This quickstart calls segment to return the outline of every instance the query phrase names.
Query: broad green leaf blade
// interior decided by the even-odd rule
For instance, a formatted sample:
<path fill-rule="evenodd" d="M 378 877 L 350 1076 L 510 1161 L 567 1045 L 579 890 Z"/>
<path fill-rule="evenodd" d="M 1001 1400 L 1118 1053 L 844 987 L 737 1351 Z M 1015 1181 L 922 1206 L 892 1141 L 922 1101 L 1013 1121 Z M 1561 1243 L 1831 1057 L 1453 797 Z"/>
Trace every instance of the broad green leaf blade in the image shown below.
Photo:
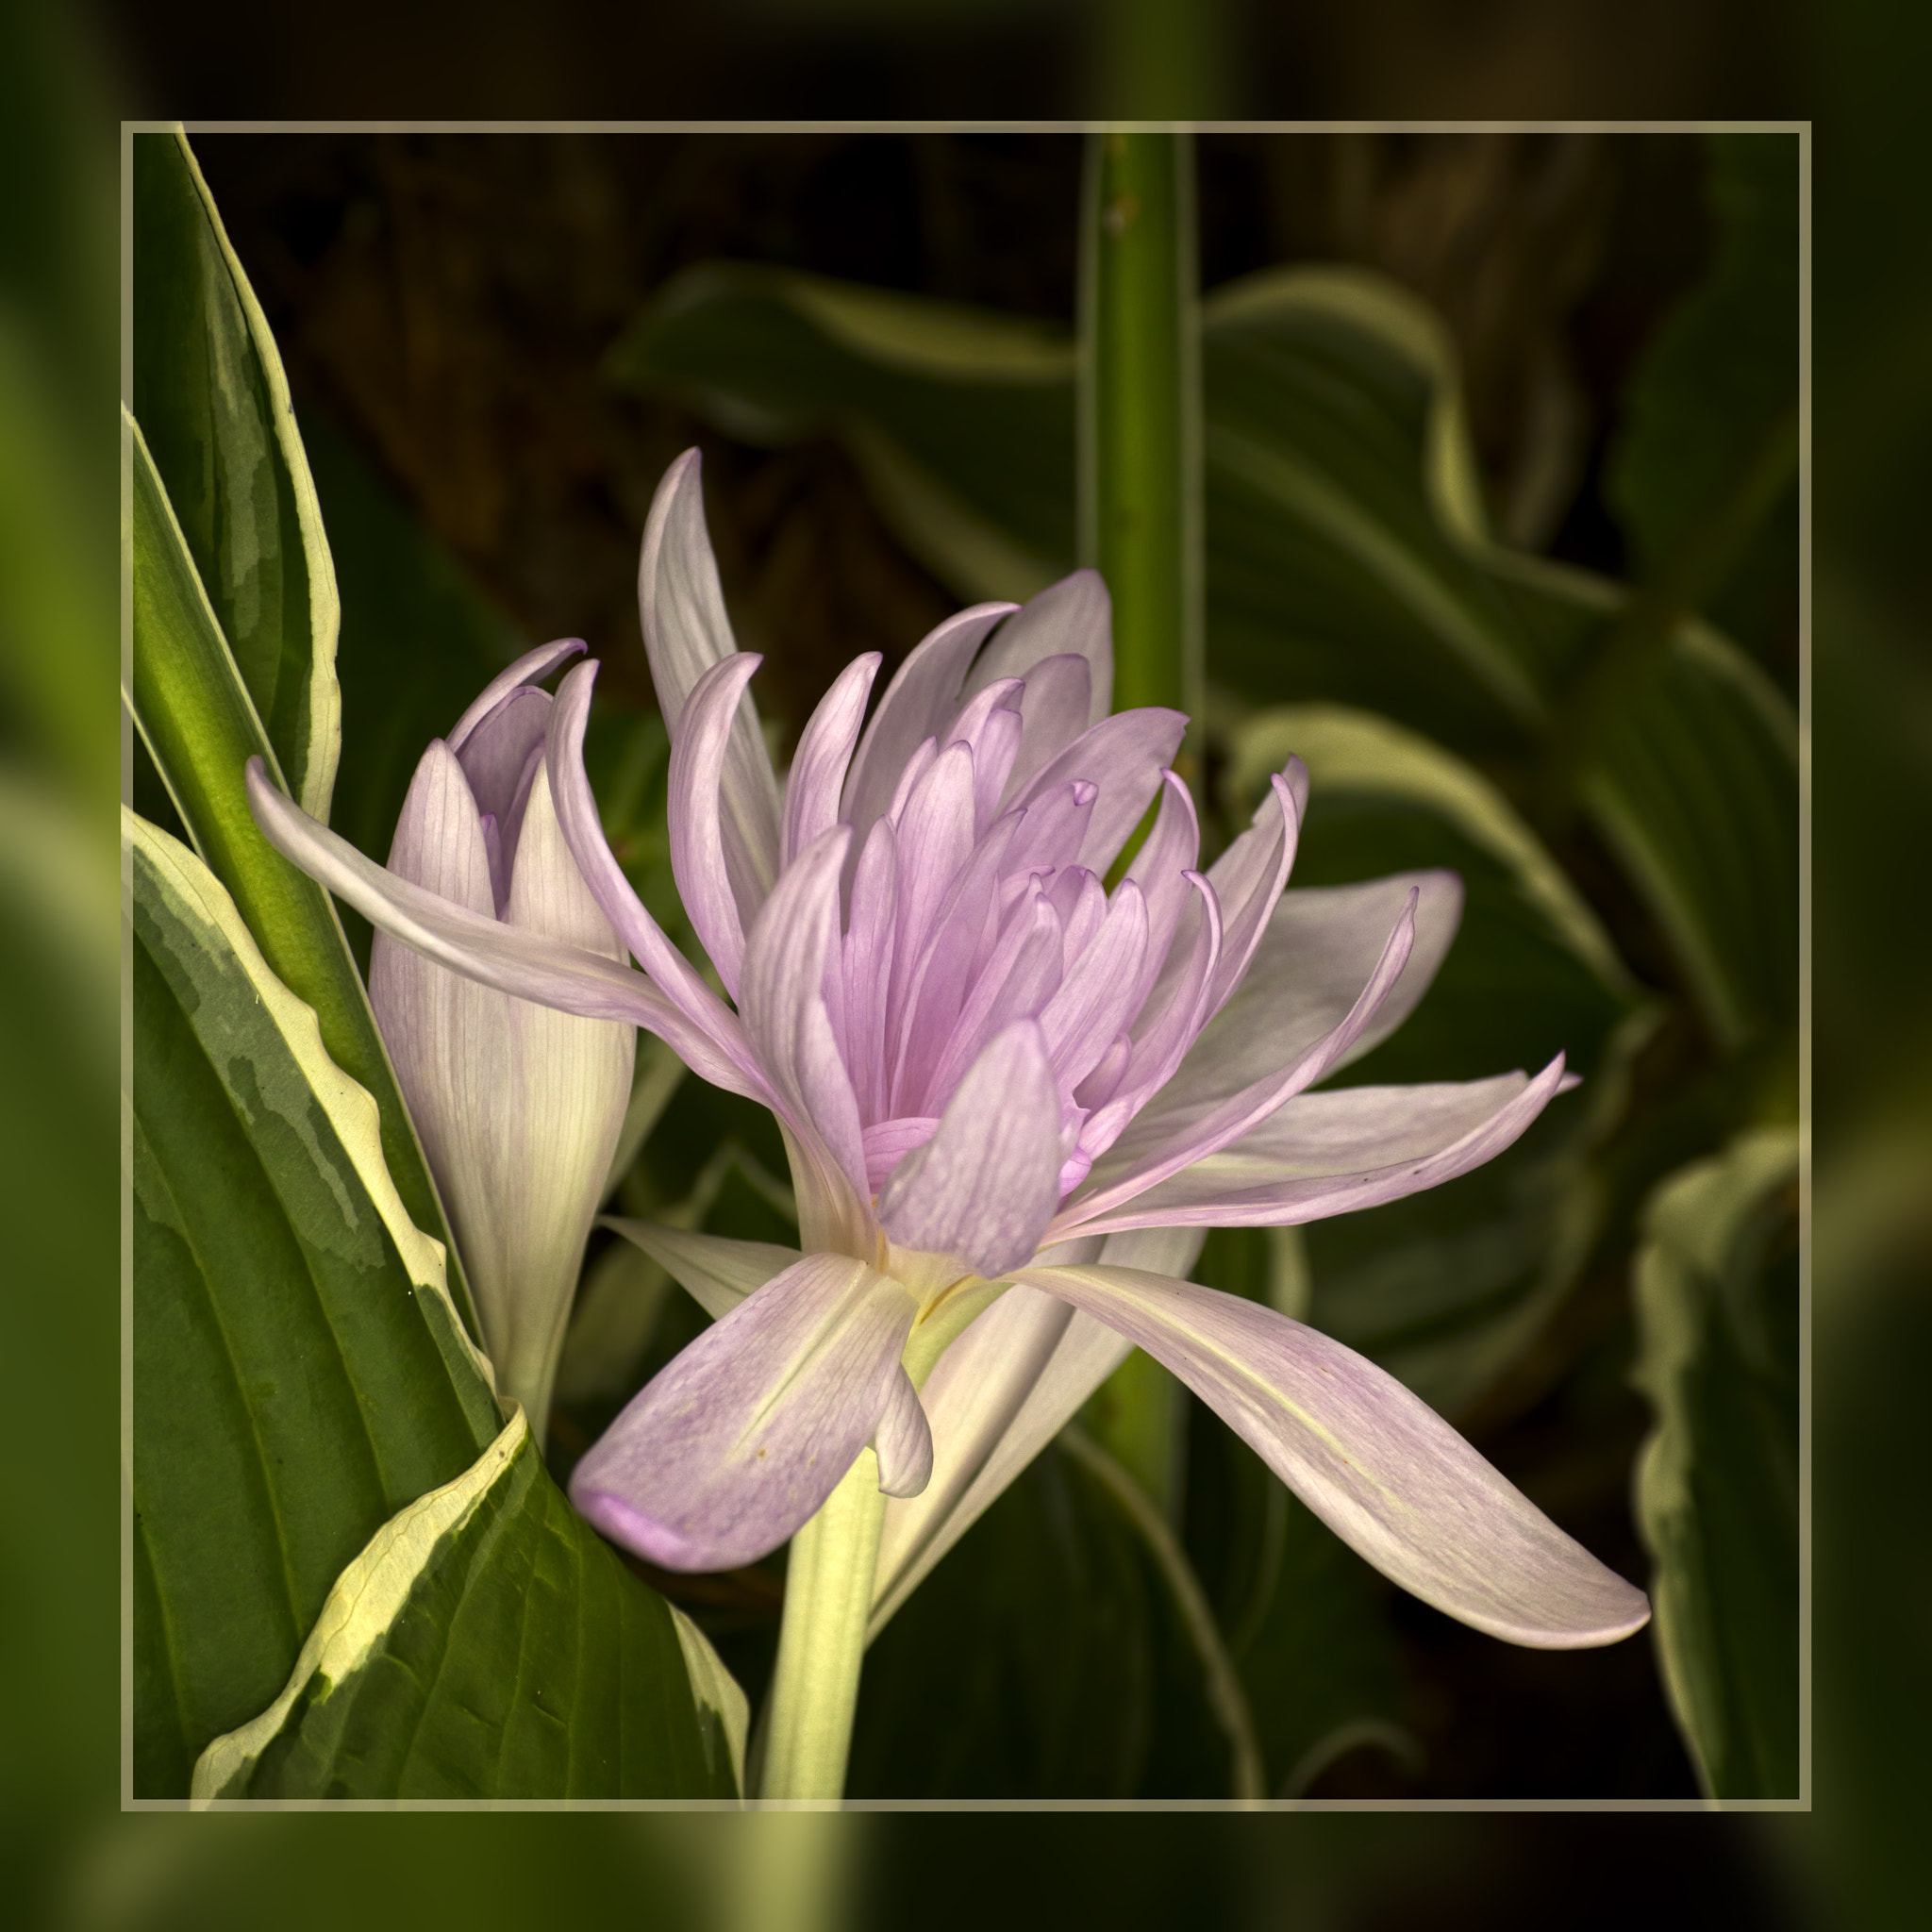
<path fill-rule="evenodd" d="M 1718 236 L 1718 254 L 1707 277 L 1661 325 L 1626 388 L 1621 409 L 1624 425 L 1607 458 L 1607 492 L 1630 546 L 1637 576 L 1655 582 L 1706 526 L 1798 405 L 1801 360 L 1801 158 L 1799 135 L 1728 131 L 1708 136 L 1708 202 Z M 1793 446 L 1781 490 L 1790 520 L 1766 523 L 1711 611 L 1757 648 L 1781 603 L 1795 612 L 1798 557 Z"/>
<path fill-rule="evenodd" d="M 1707 1024 L 1722 1047 L 1734 1050 L 1772 1027 L 1795 1021 L 1799 966 L 1799 734 L 1795 714 L 1763 673 L 1718 633 L 1696 624 L 1680 626 L 1668 652 L 1657 654 L 1595 724 L 1593 757 L 1578 787 L 1590 813 L 1662 928 Z"/>
<path fill-rule="evenodd" d="M 676 395 L 733 435 L 757 442 L 784 443 L 830 430 L 841 435 L 864 475 L 874 502 L 902 542 L 963 596 L 1024 600 L 1073 567 L 1074 552 L 1074 347 L 1067 334 L 1038 323 L 783 271 L 721 263 L 693 268 L 671 281 L 610 353 L 608 374 L 622 387 Z"/>
<path fill-rule="evenodd" d="M 279 781 L 277 758 L 222 632 L 139 425 L 124 413 L 131 511 L 133 663 L 131 708 L 199 855 L 232 898 L 275 977 L 316 1013 L 330 1059 L 375 1098 L 381 1117 L 383 1158 L 413 1222 L 450 1247 L 446 1220 L 328 893 L 277 854 L 258 831 L 247 808 L 242 774 L 248 758 L 260 756 Z M 467 1286 L 453 1252 L 447 1264 L 453 1291 L 468 1314 Z"/>
<path fill-rule="evenodd" d="M 132 135 L 134 408 L 183 531 L 188 549 L 293 797 L 312 815 L 326 823 L 341 739 L 341 709 L 335 665 L 339 608 L 333 567 L 282 364 L 263 314 L 227 237 L 184 133 Z"/>
<path fill-rule="evenodd" d="M 1657 1415 L 1638 1467 L 1639 1523 L 1655 1561 L 1656 1638 L 1670 1702 L 1707 1791 L 1721 1798 L 1799 1797 L 1801 1591 L 1799 1565 L 1797 1132 L 1767 1127 L 1740 1136 L 1722 1155 L 1682 1170 L 1653 1195 L 1635 1273 L 1640 1357 L 1633 1375 Z"/>
<path fill-rule="evenodd" d="M 867 1653 L 847 1784 L 849 1798 L 1017 1798 L 1229 1797 L 1234 1765 L 1227 1729 L 1217 1715 L 1187 1618 L 1136 1522 L 1086 1463 L 1049 1446 L 991 1507 L 897 1612 Z"/>
<path fill-rule="evenodd" d="M 327 1058 L 312 1013 L 275 977 L 225 892 L 185 847 L 126 814 L 134 883 L 132 1122 L 134 1247 L 135 1787 L 138 1795 L 178 1795 L 208 1740 L 259 1711 L 280 1686 L 336 1575 L 383 1520 L 468 1467 L 501 1427 L 487 1368 L 469 1343 L 444 1290 L 441 1250 L 412 1224 L 383 1164 L 374 1102 Z"/>
<path fill-rule="evenodd" d="M 740 1788 L 747 1714 L 743 1698 L 695 1628 L 628 1573 L 618 1557 L 575 1513 L 547 1476 L 520 1409 L 474 1467 L 383 1524 L 339 1578 L 279 1696 L 257 1719 L 210 1743 L 194 1769 L 195 1798 L 412 1798 L 416 1799 L 735 1797 Z"/>
<path fill-rule="evenodd" d="M 1270 773 L 1297 754 L 1311 773 L 1308 808 L 1290 889 L 1334 886 L 1426 866 L 1453 869 L 1464 882 L 1463 922 L 1436 980 L 1415 1012 L 1387 1042 L 1340 1076 L 1345 1086 L 1478 1078 L 1517 1068 L 1534 1073 L 1560 1050 L 1585 1085 L 1559 1098 L 1514 1148 L 1451 1184 L 1374 1209 L 1313 1224 L 1303 1231 L 1313 1287 L 1307 1320 L 1391 1369 L 1436 1408 L 1453 1416 L 1475 1402 L 1533 1340 L 1579 1276 L 1601 1225 L 1604 1191 L 1591 1158 L 1624 1116 L 1629 1065 L 1656 1021 L 1593 913 L 1536 835 L 1484 776 L 1439 745 L 1388 720 L 1337 706 L 1307 706 L 1259 711 L 1229 734 L 1229 815 L 1244 815 Z"/>

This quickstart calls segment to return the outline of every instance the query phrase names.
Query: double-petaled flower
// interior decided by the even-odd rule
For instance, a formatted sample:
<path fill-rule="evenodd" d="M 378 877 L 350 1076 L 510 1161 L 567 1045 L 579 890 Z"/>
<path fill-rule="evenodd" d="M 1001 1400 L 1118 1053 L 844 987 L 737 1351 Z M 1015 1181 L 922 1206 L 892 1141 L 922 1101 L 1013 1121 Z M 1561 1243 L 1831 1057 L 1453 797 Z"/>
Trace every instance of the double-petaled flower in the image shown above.
<path fill-rule="evenodd" d="M 1398 1381 L 1316 1331 L 1258 1305 L 1179 1280 L 1208 1226 L 1295 1224 L 1394 1199 L 1460 1174 L 1508 1146 L 1567 1082 L 1562 1064 L 1466 1084 L 1311 1090 L 1384 1038 L 1415 1006 L 1452 938 L 1461 901 L 1453 875 L 1424 873 L 1351 888 L 1285 894 L 1307 780 L 1291 762 L 1247 829 L 1203 873 L 1190 794 L 1169 769 L 1186 720 L 1159 708 L 1110 715 L 1109 608 L 1098 577 L 1080 572 L 1024 606 L 981 605 L 944 623 L 909 656 L 867 720 L 876 657 L 848 666 L 809 719 L 784 786 L 774 778 L 746 688 L 759 659 L 735 651 L 705 530 L 694 452 L 666 476 L 647 528 L 640 590 L 650 664 L 671 736 L 671 850 L 683 902 L 726 998 L 672 946 L 630 889 L 603 837 L 580 755 L 595 665 L 570 671 L 547 717 L 545 766 L 560 831 L 598 908 L 642 971 L 376 868 L 252 774 L 255 812 L 276 845 L 407 946 L 494 990 L 588 1018 L 648 1026 L 708 1079 L 769 1106 L 783 1127 L 798 1199 L 801 1251 L 628 1225 L 718 1319 L 640 1394 L 576 1468 L 572 1496 L 606 1534 L 662 1566 L 701 1571 L 755 1559 L 797 1531 L 868 1447 L 890 1497 L 875 1598 L 881 1618 L 1136 1343 L 1215 1409 L 1323 1519 L 1395 1581 L 1477 1628 L 1559 1648 L 1614 1641 L 1645 1621 L 1645 1599 L 1557 1529 Z M 1156 800 L 1153 826 L 1109 892 L 1105 880 Z"/>

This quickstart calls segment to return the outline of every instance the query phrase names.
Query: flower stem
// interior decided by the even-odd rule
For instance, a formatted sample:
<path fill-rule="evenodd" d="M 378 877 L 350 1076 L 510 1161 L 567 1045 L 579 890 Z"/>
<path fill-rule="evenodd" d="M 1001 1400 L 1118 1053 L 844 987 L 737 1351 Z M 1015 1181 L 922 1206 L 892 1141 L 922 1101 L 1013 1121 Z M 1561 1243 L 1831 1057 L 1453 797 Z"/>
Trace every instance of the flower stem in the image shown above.
<path fill-rule="evenodd" d="M 781 1800 L 840 1800 L 843 1790 L 886 1499 L 879 1491 L 876 1457 L 866 1448 L 817 1514 L 795 1535 L 791 1545 L 778 1656 L 771 1693 L 761 1797 Z"/>
<path fill-rule="evenodd" d="M 1116 709 L 1161 704 L 1199 716 L 1203 660 L 1200 381 L 1192 142 L 1191 134 L 1138 132 L 1090 136 L 1084 195 L 1080 287 L 1081 371 L 1077 452 L 1080 561 L 1099 567 L 1112 595 Z"/>

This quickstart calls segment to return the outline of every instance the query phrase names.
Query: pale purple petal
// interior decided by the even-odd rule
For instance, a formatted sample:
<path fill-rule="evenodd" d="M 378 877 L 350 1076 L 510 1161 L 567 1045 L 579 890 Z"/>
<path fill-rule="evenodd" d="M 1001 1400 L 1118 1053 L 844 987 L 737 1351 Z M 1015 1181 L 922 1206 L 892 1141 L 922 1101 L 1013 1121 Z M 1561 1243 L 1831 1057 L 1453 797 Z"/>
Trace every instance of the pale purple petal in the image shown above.
<path fill-rule="evenodd" d="M 728 992 L 737 997 L 744 941 L 740 908 L 725 863 L 724 826 L 732 808 L 723 793 L 728 781 L 725 758 L 740 698 L 761 660 L 756 655 L 738 654 L 711 667 L 691 688 L 672 753 L 668 775 L 669 826 L 672 866 L 686 913 Z"/>
<path fill-rule="evenodd" d="M 893 1112 L 919 1110 L 931 1091 L 934 1071 L 958 1022 L 968 993 L 990 966 L 999 940 L 1001 869 L 1016 823 L 1011 817 L 992 826 L 958 874 L 935 917 L 903 998 L 898 999 L 899 1015 L 892 1029 L 891 1104 Z"/>
<path fill-rule="evenodd" d="M 1132 1013 L 1136 984 L 1147 939 L 1146 911 L 1141 892 L 1131 881 L 1122 881 L 1099 930 L 1068 967 L 1059 986 L 1039 1013 L 1041 1031 L 1060 1088 L 1070 1093 L 1099 1062 Z M 1067 950 L 1072 957 L 1075 941 L 1070 926 Z"/>
<path fill-rule="evenodd" d="M 1046 795 L 1072 780 L 1082 779 L 1097 784 L 1101 791 L 1076 858 L 1079 864 L 1104 874 L 1151 804 L 1180 744 L 1188 721 L 1184 713 L 1160 708 L 1143 708 L 1105 718 L 1048 763 L 1017 802 L 1023 805 Z"/>
<path fill-rule="evenodd" d="M 1460 1086 L 1364 1089 L 1298 1095 L 1235 1141 L 1083 1226 L 1098 1232 L 1145 1225 L 1250 1226 L 1296 1224 L 1379 1205 L 1440 1185 L 1489 1161 L 1515 1141 L 1557 1094 L 1575 1084 L 1559 1056 L 1531 1082 L 1519 1073 Z"/>
<path fill-rule="evenodd" d="M 866 1160 L 868 1184 L 875 1193 L 904 1157 L 931 1139 L 939 1124 L 938 1117 L 902 1116 L 867 1125 L 862 1135 Z"/>
<path fill-rule="evenodd" d="M 464 711 L 445 741 L 453 753 L 461 754 L 472 733 L 509 694 L 523 687 L 536 683 L 569 658 L 587 649 L 582 640 L 565 639 L 541 645 L 523 655 L 490 683 Z"/>
<path fill-rule="evenodd" d="M 1333 1071 L 1375 1013 L 1401 974 L 1412 944 L 1415 898 L 1412 894 L 1374 969 L 1349 1013 L 1329 1033 L 1285 1068 L 1263 1074 L 1223 1102 L 1182 1107 L 1168 1104 L 1171 1087 L 1141 1111 L 1094 1168 L 1091 1183 L 1061 1215 L 1058 1231 L 1070 1236 L 1163 1180 L 1224 1147 L 1286 1102 Z"/>
<path fill-rule="evenodd" d="M 805 729 L 785 785 L 781 859 L 788 866 L 803 850 L 838 822 L 840 799 L 864 715 L 868 695 L 882 659 L 878 653 L 868 653 L 849 664 L 816 707 Z"/>
<path fill-rule="evenodd" d="M 692 690 L 707 671 L 736 652 L 704 516 L 698 450 L 687 451 L 668 471 L 653 501 L 641 557 L 639 586 L 641 618 L 654 685 L 675 746 Z M 723 840 L 725 862 L 743 924 L 748 924 L 776 876 L 779 847 L 779 791 L 749 694 L 736 708 L 724 761 Z"/>
<path fill-rule="evenodd" d="M 719 1320 L 757 1290 L 802 1259 L 799 1250 L 780 1245 L 730 1239 L 627 1217 L 606 1216 L 598 1224 L 615 1231 L 653 1258 L 715 1320 Z"/>
<path fill-rule="evenodd" d="M 1091 668 L 1085 658 L 1070 654 L 1044 658 L 1028 672 L 1018 707 L 1023 727 L 1001 795 L 1008 801 L 1020 797 L 1049 763 L 1088 729 L 1091 723 Z"/>
<path fill-rule="evenodd" d="M 842 994 L 841 1042 L 865 1120 L 875 1120 L 887 1112 L 885 1018 L 893 965 L 893 937 L 896 925 L 897 861 L 896 841 L 891 823 L 882 817 L 873 824 L 852 881 L 849 920 L 838 970 Z"/>
<path fill-rule="evenodd" d="M 1010 814 L 1020 820 L 1003 858 L 1003 873 L 1010 878 L 1056 870 L 1085 849 L 1100 789 L 1091 780 L 1074 779 L 1044 792 L 1036 791 L 1028 804 Z"/>
<path fill-rule="evenodd" d="M 1090 1264 L 1019 1271 L 1021 1283 L 1045 1290 L 1115 1328 L 1169 1368 L 1252 1447 L 1316 1514 L 1386 1576 L 1453 1617 L 1505 1641 L 1542 1648 L 1577 1648 L 1615 1641 L 1641 1627 L 1650 1614 L 1644 1596 L 1564 1534 L 1399 1381 L 1333 1341 L 1260 1305 L 1139 1270 Z"/>
<path fill-rule="evenodd" d="M 741 1022 L 670 941 L 636 895 L 606 840 L 583 762 L 582 749 L 597 666 L 593 661 L 576 668 L 562 680 L 553 706 L 546 746 L 546 763 L 553 802 L 574 858 L 604 913 L 654 984 L 685 1018 L 687 1035 L 700 1035 L 711 1042 L 709 1062 L 724 1061 L 737 1070 L 731 1081 L 721 1081 L 668 1034 L 664 1036 L 701 1076 L 764 1100 L 769 1092 L 750 1050 Z"/>
<path fill-rule="evenodd" d="M 453 745 L 480 812 L 496 814 L 500 822 L 508 819 L 514 797 L 531 757 L 543 743 L 552 699 L 548 693 L 526 684 L 513 691 L 478 722 L 460 749 Z"/>
<path fill-rule="evenodd" d="M 772 1086 L 776 1111 L 807 1149 L 824 1156 L 821 1183 L 840 1199 L 838 1211 L 854 1216 L 855 1237 L 867 1190 L 859 1112 L 851 1081 L 834 1039 L 822 990 L 828 953 L 838 939 L 840 874 L 850 829 L 841 824 L 822 837 L 782 874 L 751 930 L 744 959 L 741 1004 L 746 1032 Z M 851 1194 L 838 1185 L 841 1174 Z"/>
<path fill-rule="evenodd" d="M 391 841 L 388 867 L 393 875 L 479 915 L 494 916 L 495 905 L 484 833 L 473 791 L 458 760 L 442 741 L 434 741 L 417 763 Z"/>
<path fill-rule="evenodd" d="M 702 1078 L 767 1104 L 770 1093 L 759 1077 L 725 1056 L 712 1037 L 692 1024 L 654 982 L 614 961 L 507 924 L 419 888 L 385 870 L 307 815 L 269 781 L 259 760 L 251 759 L 246 778 L 250 808 L 265 837 L 292 862 L 403 943 L 472 980 L 558 1010 L 641 1026 L 660 1036 Z"/>
<path fill-rule="evenodd" d="M 779 1546 L 817 1511 L 872 1437 L 893 1398 L 916 1304 L 906 1288 L 845 1255 L 808 1254 L 698 1337 L 637 1396 L 576 1467 L 570 1485 L 574 1505 L 599 1531 L 650 1561 L 679 1572 L 741 1567 Z"/>
<path fill-rule="evenodd" d="M 903 1159 L 879 1197 L 878 1219 L 900 1245 L 959 1257 L 977 1274 L 991 1280 L 1035 1253 L 1058 1200 L 1060 1106 L 1038 1024 L 1030 1019 L 1017 1022 L 996 1037 L 968 1070 L 947 1105 L 933 1139 Z"/>
<path fill-rule="evenodd" d="M 1183 1109 L 1226 1098 L 1252 1080 L 1256 1064 L 1283 1064 L 1296 1058 L 1330 1032 L 1350 1008 L 1410 892 L 1417 893 L 1415 943 L 1403 974 L 1373 1019 L 1334 1064 L 1345 1067 L 1389 1036 L 1423 997 L 1452 941 L 1461 913 L 1460 879 L 1449 872 L 1420 872 L 1346 887 L 1286 891 L 1276 905 L 1243 981 L 1208 1024 L 1158 1103 L 1164 1108 Z"/>
<path fill-rule="evenodd" d="M 914 749 L 951 722 L 958 708 L 959 689 L 967 664 L 992 625 L 1014 606 L 992 604 L 974 607 L 943 622 L 910 653 L 891 682 L 863 735 L 847 780 L 841 816 L 863 840 L 874 819 L 888 808 Z"/>
<path fill-rule="evenodd" d="M 1162 797 L 1155 824 L 1123 876 L 1141 888 L 1148 914 L 1148 941 L 1139 989 L 1141 1002 L 1152 991 L 1168 958 L 1181 918 L 1196 894 L 1188 880 L 1195 867 L 1199 849 L 1198 819 L 1186 783 L 1171 771 L 1163 774 Z"/>
<path fill-rule="evenodd" d="M 888 1497 L 908 1498 L 918 1496 L 926 1487 L 932 1474 L 934 1456 L 933 1437 L 918 1392 L 902 1365 L 872 1441 L 878 1463 L 878 1489 Z"/>
<path fill-rule="evenodd" d="M 1207 874 L 1222 910 L 1224 933 L 1221 956 L 1209 987 L 1206 1009 L 1211 1015 L 1224 1004 L 1246 972 L 1282 893 L 1295 856 L 1299 821 L 1288 774 L 1273 777 L 1270 794 L 1257 808 L 1249 828 L 1235 840 Z"/>
<path fill-rule="evenodd" d="M 1112 696 L 1111 608 L 1108 591 L 1097 570 L 1081 569 L 1036 594 L 999 629 L 974 668 L 966 687 L 969 695 L 1000 678 L 1028 677 L 1041 661 L 1067 653 L 1084 658 L 1089 672 L 1088 711 L 1077 729 L 1097 723 L 1110 712 Z"/>
<path fill-rule="evenodd" d="M 988 1042 L 1017 1018 L 1039 1011 L 1058 985 L 1063 968 L 1060 922 L 1037 887 L 1026 893 L 1008 915 L 991 958 L 973 981 L 958 1020 L 937 1060 L 925 1092 L 929 1101 L 948 1094 L 966 1069 L 985 1051 Z"/>

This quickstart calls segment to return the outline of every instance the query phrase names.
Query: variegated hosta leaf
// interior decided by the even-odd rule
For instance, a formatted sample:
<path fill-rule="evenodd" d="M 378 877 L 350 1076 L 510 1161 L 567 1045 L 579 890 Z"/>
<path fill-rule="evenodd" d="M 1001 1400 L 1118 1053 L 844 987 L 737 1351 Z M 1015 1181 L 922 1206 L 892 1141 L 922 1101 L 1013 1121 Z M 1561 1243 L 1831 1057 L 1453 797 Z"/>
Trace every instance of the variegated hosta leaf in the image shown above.
<path fill-rule="evenodd" d="M 124 410 L 123 426 L 129 479 L 133 648 L 132 689 L 124 694 L 200 857 L 233 899 L 274 974 L 314 1010 L 331 1059 L 378 1101 L 384 1159 L 412 1220 L 441 1238 L 446 1230 L 442 1212 L 329 895 L 274 851 L 257 828 L 247 808 L 242 774 L 248 758 L 258 756 L 276 773 L 275 754 L 225 640 L 141 428 Z M 467 1288 L 454 1257 L 448 1272 L 459 1304 L 467 1304 Z"/>
<path fill-rule="evenodd" d="M 1719 1156 L 1681 1170 L 1652 1195 L 1635 1275 L 1640 1353 L 1633 1374 L 1657 1418 L 1638 1465 L 1639 1522 L 1655 1560 L 1656 1637 L 1672 1707 L 1707 1791 L 1724 1799 L 1800 1796 L 1799 1316 L 1797 1224 L 1798 1136 L 1792 1128 L 1760 1128 L 1741 1136 Z"/>
<path fill-rule="evenodd" d="M 212 1741 L 197 1760 L 192 1788 L 196 1800 L 309 1797 L 489 1798 L 734 1797 L 740 1789 L 748 1712 L 743 1696 L 694 1625 L 628 1574 L 615 1552 L 590 1533 L 550 1481 L 520 1410 L 474 1467 L 387 1522 L 338 1579 L 278 1698 L 253 1721 Z"/>
<path fill-rule="evenodd" d="M 487 1368 L 468 1342 L 444 1287 L 442 1250 L 412 1224 L 384 1166 L 374 1101 L 324 1051 L 315 1016 L 274 976 L 222 886 L 183 845 L 127 813 L 134 879 L 132 1129 L 134 1243 L 134 1791 L 142 1797 L 185 1795 L 192 1763 L 214 1738 L 254 1719 L 281 1690 L 342 1571 L 391 1518 L 469 1472 L 503 1428 Z M 573 1563 L 610 1570 L 628 1636 L 611 1640 L 666 1714 L 653 1794 L 710 1793 L 684 1664 L 662 1641 L 670 1612 L 571 1514 L 529 1458 L 546 1498 L 522 1507 Z M 511 1713 L 541 1705 L 554 1677 L 516 1670 L 522 1649 L 490 1656 L 462 1635 L 450 1655 L 495 1674 Z M 498 1774 L 496 1740 L 478 1731 L 450 1774 L 488 1786 Z M 503 1589 L 517 1540 L 497 1536 L 475 1587 Z M 499 1789 L 499 1795 L 553 1796 L 552 1790 Z"/>
<path fill-rule="evenodd" d="M 340 700 L 335 663 L 339 610 L 334 571 L 281 360 L 258 300 L 236 257 L 184 133 L 132 134 L 134 408 L 186 537 L 187 547 L 292 794 L 309 813 L 326 822 L 341 738 Z"/>

